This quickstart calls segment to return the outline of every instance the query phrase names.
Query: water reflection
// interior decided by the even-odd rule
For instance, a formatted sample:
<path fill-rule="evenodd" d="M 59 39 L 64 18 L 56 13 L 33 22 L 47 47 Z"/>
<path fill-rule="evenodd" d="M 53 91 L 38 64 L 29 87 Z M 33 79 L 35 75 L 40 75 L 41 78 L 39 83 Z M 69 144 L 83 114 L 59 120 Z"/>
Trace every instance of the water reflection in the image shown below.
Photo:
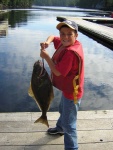
<path fill-rule="evenodd" d="M 35 102 L 32 98 L 28 96 L 28 90 L 32 73 L 32 69 L 34 62 L 40 59 L 40 42 L 45 41 L 46 37 L 52 34 L 58 35 L 58 31 L 55 29 L 58 22 L 56 20 L 56 16 L 60 15 L 60 16 L 65 14 L 62 12 L 40 11 L 36 10 L 28 11 L 17 10 L 9 12 L 9 16 L 8 21 L 9 22 L 8 35 L 4 38 L 0 38 L 0 112 L 27 111 L 39 111 L 39 110 Z M 113 52 L 108 49 L 90 38 L 79 32 L 79 35 L 78 39 L 82 42 L 84 48 L 85 56 L 85 93 L 82 102 L 81 106 L 81 110 L 104 109 L 113 109 L 113 104 L 112 100 L 113 94 L 112 92 L 113 88 L 113 73 L 112 69 L 113 59 Z M 60 97 L 61 93 L 56 89 L 54 89 L 55 93 L 55 97 L 50 109 L 50 111 L 57 111 Z M 54 51 L 52 43 L 48 49 L 51 57 Z M 75 16 L 75 13 L 68 13 L 64 15 Z M 46 63 L 45 62 L 45 67 L 50 74 L 50 71 Z"/>
<path fill-rule="evenodd" d="M 92 42 L 90 38 L 88 41 L 88 44 L 86 44 L 87 42 L 83 40 L 82 41 L 84 47 L 85 55 L 85 92 L 81 107 L 82 110 L 87 110 L 103 109 L 112 109 L 113 107 L 112 97 L 113 83 L 113 72 L 111 68 L 112 68 L 113 58 L 113 52 L 108 49 L 109 48 L 104 47 L 100 44 L 95 41 Z"/>
<path fill-rule="evenodd" d="M 18 11 L 20 10 L 13 10 L 9 12 L 8 15 L 9 24 L 11 28 L 15 28 L 17 25 L 19 28 L 19 23 L 25 24 L 26 26 L 28 19 L 27 21 L 27 17 L 28 15 L 26 10 L 20 11 L 22 10 Z"/>

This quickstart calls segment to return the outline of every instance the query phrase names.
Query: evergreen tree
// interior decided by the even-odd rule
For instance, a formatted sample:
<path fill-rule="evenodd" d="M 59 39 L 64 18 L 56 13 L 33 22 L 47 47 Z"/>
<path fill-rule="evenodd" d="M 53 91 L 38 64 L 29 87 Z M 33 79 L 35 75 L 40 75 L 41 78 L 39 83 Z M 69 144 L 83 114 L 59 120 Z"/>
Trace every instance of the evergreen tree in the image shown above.
<path fill-rule="evenodd" d="M 1 4 L 6 7 L 8 7 L 8 6 L 13 8 L 22 7 L 22 8 L 31 7 L 33 3 L 34 0 L 0 0 L 0 4 Z"/>
<path fill-rule="evenodd" d="M 105 9 L 110 9 L 112 8 L 113 10 L 113 0 L 93 0 L 95 1 L 89 0 L 90 1 L 86 0 L 0 0 L 0 4 L 1 4 L 6 7 L 8 6 L 14 8 L 28 8 L 32 6 L 32 4 L 34 4 L 40 6 L 64 6 L 68 7 L 72 6 L 70 7 L 78 6 L 82 8 L 95 8 L 97 5 L 98 4 L 102 6 L 104 10 Z"/>

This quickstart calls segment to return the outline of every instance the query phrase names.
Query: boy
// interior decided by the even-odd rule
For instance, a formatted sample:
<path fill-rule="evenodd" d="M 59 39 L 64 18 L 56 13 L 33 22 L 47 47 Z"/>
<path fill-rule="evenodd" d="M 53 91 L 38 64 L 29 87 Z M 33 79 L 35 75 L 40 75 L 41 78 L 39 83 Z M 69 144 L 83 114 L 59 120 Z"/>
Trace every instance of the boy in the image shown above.
<path fill-rule="evenodd" d="M 59 31 L 60 37 L 56 37 L 52 35 L 48 37 L 46 41 L 42 43 L 41 44 L 41 51 L 40 56 L 46 60 L 51 70 L 52 80 L 53 85 L 57 88 L 62 91 L 62 95 L 61 100 L 59 107 L 59 110 L 60 116 L 56 124 L 56 126 L 57 127 L 48 129 L 48 133 L 53 135 L 58 134 L 64 134 L 64 140 L 65 150 L 78 150 L 77 134 L 76 125 L 77 117 L 77 113 L 83 93 L 84 77 L 84 57 L 82 48 L 81 43 L 77 40 L 78 32 L 78 28 L 77 24 L 73 21 L 69 20 L 65 20 L 65 21 L 59 23 L 56 27 Z M 51 42 L 53 42 L 56 50 L 51 59 L 48 53 L 45 49 L 48 47 Z"/>

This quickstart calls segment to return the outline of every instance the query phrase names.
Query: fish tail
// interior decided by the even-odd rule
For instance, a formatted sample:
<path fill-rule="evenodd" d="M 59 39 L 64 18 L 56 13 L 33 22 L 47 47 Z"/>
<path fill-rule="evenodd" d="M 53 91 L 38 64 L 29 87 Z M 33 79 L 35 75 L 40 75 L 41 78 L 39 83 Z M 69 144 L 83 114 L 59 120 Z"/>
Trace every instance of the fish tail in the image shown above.
<path fill-rule="evenodd" d="M 47 116 L 41 116 L 41 117 L 37 119 L 34 123 L 38 123 L 39 122 L 43 124 L 45 124 L 49 129 L 48 119 L 47 121 Z"/>

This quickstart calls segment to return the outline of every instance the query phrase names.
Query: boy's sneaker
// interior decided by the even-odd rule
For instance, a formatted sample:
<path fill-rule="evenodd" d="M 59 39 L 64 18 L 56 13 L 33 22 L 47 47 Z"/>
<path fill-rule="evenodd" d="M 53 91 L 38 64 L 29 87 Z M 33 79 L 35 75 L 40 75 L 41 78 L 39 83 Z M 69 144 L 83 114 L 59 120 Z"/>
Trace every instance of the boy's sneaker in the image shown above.
<path fill-rule="evenodd" d="M 62 136 L 63 134 L 64 136 L 64 132 L 59 131 L 55 128 L 49 128 L 47 131 L 48 134 L 53 135 L 57 135 L 58 134 Z"/>

